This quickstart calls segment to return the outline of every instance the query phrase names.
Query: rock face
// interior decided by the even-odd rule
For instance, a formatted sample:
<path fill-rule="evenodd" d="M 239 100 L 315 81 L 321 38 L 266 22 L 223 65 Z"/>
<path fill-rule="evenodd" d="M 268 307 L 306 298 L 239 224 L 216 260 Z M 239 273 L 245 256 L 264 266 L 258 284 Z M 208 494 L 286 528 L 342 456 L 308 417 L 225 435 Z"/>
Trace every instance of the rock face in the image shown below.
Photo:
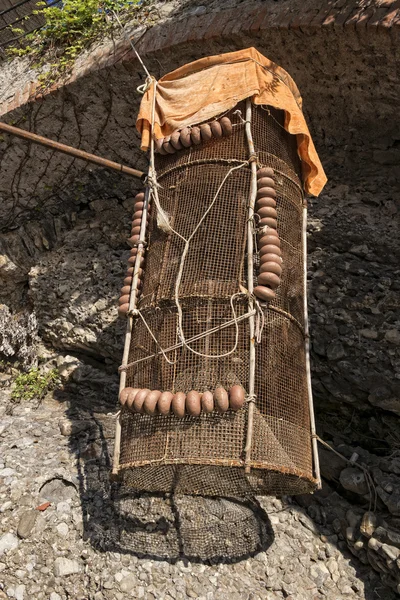
<path fill-rule="evenodd" d="M 37 344 L 38 340 L 37 333 L 37 320 L 34 312 L 24 311 L 18 314 L 13 314 L 10 310 L 7 305 L 0 305 L 0 356 L 7 360 L 18 361 L 21 365 L 28 366 L 34 366 L 37 361 Z"/>
<path fill-rule="evenodd" d="M 368 166 L 368 156 L 359 151 L 359 168 L 338 182 L 332 181 L 319 198 L 312 201 L 310 211 L 309 246 L 309 269 L 311 279 L 309 293 L 315 398 L 326 406 L 328 402 L 351 405 L 366 412 L 375 407 L 400 414 L 400 382 L 398 374 L 400 352 L 396 342 L 398 334 L 399 296 L 398 266 L 399 262 L 399 208 L 394 203 L 392 190 L 397 177 L 392 171 L 371 171 Z"/>
<path fill-rule="evenodd" d="M 52 346 L 61 350 L 78 352 L 104 359 L 119 360 L 122 341 L 122 326 L 116 319 L 116 307 L 129 253 L 125 240 L 129 227 L 129 212 L 116 197 L 105 201 L 94 201 L 77 217 L 73 229 L 65 232 L 54 250 L 45 254 L 29 272 L 29 296 L 40 324 L 40 333 L 43 340 Z"/>

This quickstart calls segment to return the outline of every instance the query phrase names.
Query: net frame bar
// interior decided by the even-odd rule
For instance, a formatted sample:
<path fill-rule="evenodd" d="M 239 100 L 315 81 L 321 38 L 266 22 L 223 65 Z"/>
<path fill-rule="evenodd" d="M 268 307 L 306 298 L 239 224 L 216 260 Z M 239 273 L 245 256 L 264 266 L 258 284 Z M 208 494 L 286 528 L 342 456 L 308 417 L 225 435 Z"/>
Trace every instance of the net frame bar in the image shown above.
<path fill-rule="evenodd" d="M 316 430 L 315 415 L 314 411 L 310 362 L 310 344 L 309 325 L 308 312 L 307 289 L 307 205 L 307 201 L 304 197 L 303 204 L 303 224 L 302 239 L 303 255 L 304 301 L 304 329 L 305 351 L 306 378 L 307 386 L 307 392 L 309 404 L 310 419 L 311 439 L 314 475 L 317 482 L 317 489 L 322 489 L 322 484 L 320 470 Z"/>
<path fill-rule="evenodd" d="M 249 303 L 249 312 L 253 311 L 254 307 L 254 299 L 253 295 L 254 283 L 254 212 L 257 190 L 257 166 L 255 150 L 251 129 L 251 124 L 252 110 L 251 101 L 248 97 L 246 100 L 246 116 L 245 131 L 249 152 L 249 161 L 251 161 L 251 176 L 247 228 L 247 260 Z M 253 431 L 253 424 L 255 400 L 255 379 L 256 359 L 255 336 L 255 320 L 254 315 L 249 318 L 249 379 L 248 416 L 245 449 L 245 473 L 249 474 L 250 470 L 251 451 Z"/>
<path fill-rule="evenodd" d="M 137 252 L 129 300 L 129 307 L 127 317 L 127 323 L 124 344 L 123 356 L 121 366 L 125 368 L 128 363 L 135 311 L 137 302 L 137 289 L 139 270 L 142 259 L 144 255 L 145 247 L 145 239 L 147 224 L 147 217 L 149 209 L 150 195 L 150 188 L 146 186 L 145 195 Z M 119 469 L 121 441 L 121 412 L 119 412 L 116 422 L 112 476 L 117 477 Z M 127 373 L 126 369 L 122 368 L 120 369 L 119 393 L 125 388 Z"/>

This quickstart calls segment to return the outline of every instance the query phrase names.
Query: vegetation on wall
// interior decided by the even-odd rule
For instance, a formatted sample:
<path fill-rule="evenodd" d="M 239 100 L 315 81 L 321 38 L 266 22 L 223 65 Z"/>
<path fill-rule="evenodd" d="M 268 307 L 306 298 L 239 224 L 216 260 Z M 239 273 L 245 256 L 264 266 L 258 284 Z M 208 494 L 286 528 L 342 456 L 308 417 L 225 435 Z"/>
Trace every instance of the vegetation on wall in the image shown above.
<path fill-rule="evenodd" d="M 108 36 L 112 36 L 115 31 L 120 30 L 119 21 L 123 25 L 130 21 L 139 23 L 148 17 L 148 11 L 146 7 L 152 2 L 144 0 L 65 0 L 49 7 L 46 2 L 38 2 L 38 8 L 33 14 L 41 14 L 45 22 L 42 28 L 24 36 L 19 48 L 13 47 L 8 50 L 8 54 L 12 56 L 28 56 L 32 58 L 34 67 L 45 69 L 39 77 L 43 87 L 48 87 L 55 81 L 67 76 L 70 72 L 78 55 L 98 40 Z M 21 29 L 14 28 L 12 32 L 21 35 L 25 32 Z"/>
<path fill-rule="evenodd" d="M 37 399 L 40 402 L 49 391 L 58 387 L 60 383 L 58 372 L 55 368 L 45 373 L 35 367 L 30 369 L 28 373 L 20 373 L 14 380 L 15 387 L 12 393 L 12 399 L 16 401 Z"/>

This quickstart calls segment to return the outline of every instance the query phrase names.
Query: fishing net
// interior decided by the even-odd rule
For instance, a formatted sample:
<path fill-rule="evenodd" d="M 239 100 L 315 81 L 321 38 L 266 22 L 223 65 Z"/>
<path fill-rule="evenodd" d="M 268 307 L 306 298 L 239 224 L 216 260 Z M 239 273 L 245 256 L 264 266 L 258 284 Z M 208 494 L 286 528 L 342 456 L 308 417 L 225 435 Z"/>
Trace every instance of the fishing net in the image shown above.
<path fill-rule="evenodd" d="M 255 403 L 250 460 L 245 464 L 249 403 L 239 410 L 184 417 L 136 414 L 122 408 L 119 471 L 124 483 L 138 490 L 235 497 L 247 497 L 257 494 L 298 494 L 312 491 L 318 485 L 313 470 L 309 401 L 307 388 L 304 334 L 304 296 L 302 236 L 303 191 L 296 139 L 283 128 L 283 112 L 268 106 L 252 106 L 251 128 L 258 164 L 273 167 L 277 202 L 277 219 L 283 262 L 281 283 L 272 302 L 260 305 L 262 313 L 257 316 L 259 340 L 256 344 Z M 157 226 L 157 209 L 152 205 L 148 231 L 143 288 L 137 306 L 142 318 L 135 318 L 129 352 L 126 387 L 177 392 L 215 390 L 216 386 L 230 387 L 239 383 L 247 392 L 249 376 L 249 331 L 246 260 L 246 239 L 251 172 L 244 120 L 245 106 L 243 101 L 228 113 L 233 125 L 232 136 L 200 144 L 168 156 L 155 155 L 160 204 L 168 215 L 173 229 L 186 240 L 201 222 L 190 243 L 181 274 L 179 300 L 182 313 L 181 332 L 175 298 L 175 285 L 182 263 L 184 240 L 173 233 L 166 233 Z M 259 258 L 256 250 L 254 264 L 255 286 L 259 269 Z M 183 334 L 188 345 L 180 343 Z"/>

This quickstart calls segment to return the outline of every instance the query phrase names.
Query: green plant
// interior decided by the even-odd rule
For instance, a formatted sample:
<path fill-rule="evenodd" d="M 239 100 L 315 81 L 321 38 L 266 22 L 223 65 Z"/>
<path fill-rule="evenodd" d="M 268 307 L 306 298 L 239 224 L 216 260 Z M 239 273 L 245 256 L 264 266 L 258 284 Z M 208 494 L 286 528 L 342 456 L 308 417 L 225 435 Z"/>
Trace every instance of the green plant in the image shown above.
<path fill-rule="evenodd" d="M 47 372 L 42 372 L 37 368 L 35 367 L 30 369 L 27 373 L 20 373 L 14 380 L 15 387 L 12 393 L 12 399 L 17 401 L 24 400 L 29 400 L 33 399 L 42 400 L 48 391 L 57 388 L 60 384 L 59 375 L 57 369 L 53 369 Z"/>
<path fill-rule="evenodd" d="M 114 10 L 122 25 L 132 19 L 135 14 L 138 16 L 145 3 L 139 0 L 64 0 L 61 5 L 47 7 L 45 2 L 38 3 L 39 9 L 32 14 L 41 14 L 45 21 L 44 26 L 40 29 L 25 36 L 20 47 L 13 47 L 8 50 L 8 54 L 12 56 L 30 56 L 34 59 L 36 69 L 46 66 L 46 70 L 39 77 L 42 87 L 48 87 L 57 80 L 69 74 L 78 55 L 99 39 L 112 34 L 120 27 L 114 16 Z"/>

